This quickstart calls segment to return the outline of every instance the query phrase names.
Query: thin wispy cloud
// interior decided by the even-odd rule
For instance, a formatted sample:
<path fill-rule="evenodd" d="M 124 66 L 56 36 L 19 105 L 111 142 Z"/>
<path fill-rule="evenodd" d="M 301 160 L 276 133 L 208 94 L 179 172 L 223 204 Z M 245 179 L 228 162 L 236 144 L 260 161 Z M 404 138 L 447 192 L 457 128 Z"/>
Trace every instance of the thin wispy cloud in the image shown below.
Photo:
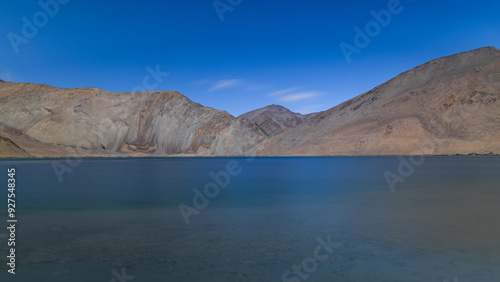
<path fill-rule="evenodd" d="M 302 114 L 307 114 L 315 112 L 317 112 L 324 106 L 320 104 L 314 104 L 312 105 L 308 105 L 299 109 L 298 112 Z"/>
<path fill-rule="evenodd" d="M 308 91 L 304 92 L 296 93 L 280 97 L 279 100 L 279 101 L 284 102 L 291 102 L 303 100 L 308 99 L 319 96 L 321 94 L 318 92 L 311 91 Z"/>
<path fill-rule="evenodd" d="M 217 90 L 222 89 L 232 88 L 237 86 L 241 84 L 242 81 L 239 79 L 232 79 L 230 80 L 221 80 L 216 82 L 209 90 L 209 92 L 212 92 Z"/>
<path fill-rule="evenodd" d="M 290 88 L 277 91 L 269 94 L 268 96 L 277 96 L 286 94 L 292 92 L 297 91 L 300 89 L 297 87 L 293 88 Z"/>

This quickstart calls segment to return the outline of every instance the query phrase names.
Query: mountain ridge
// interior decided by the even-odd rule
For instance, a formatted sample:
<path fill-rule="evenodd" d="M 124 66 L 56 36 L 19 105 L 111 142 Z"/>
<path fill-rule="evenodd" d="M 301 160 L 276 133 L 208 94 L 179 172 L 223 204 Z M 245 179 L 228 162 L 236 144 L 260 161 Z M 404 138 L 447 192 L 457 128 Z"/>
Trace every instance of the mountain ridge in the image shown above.
<path fill-rule="evenodd" d="M 253 154 L 254 147 L 267 137 L 258 127 L 251 123 L 235 118 L 225 111 L 212 109 L 193 102 L 182 94 L 170 91 L 148 91 L 135 93 L 125 92 L 111 92 L 91 87 L 64 89 L 38 84 L 23 84 L 7 82 L 0 84 L 0 136 L 9 139 L 34 157 L 56 157 L 74 155 L 77 148 L 82 156 L 158 156 L 183 155 L 246 155 Z"/>
<path fill-rule="evenodd" d="M 315 117 L 298 126 L 270 139 L 265 148 L 258 153 L 265 155 L 354 155 L 358 154 L 377 155 L 436 154 L 483 154 L 492 152 L 499 153 L 500 147 L 494 139 L 478 141 L 490 144 L 486 146 L 478 144 L 473 145 L 455 140 L 441 141 L 447 137 L 457 137 L 450 131 L 450 122 L 458 131 L 467 119 L 468 109 L 472 109 L 472 105 L 477 105 L 477 101 L 463 103 L 464 99 L 476 91 L 488 93 L 496 108 L 490 109 L 479 105 L 475 111 L 479 113 L 487 113 L 493 116 L 493 132 L 498 136 L 498 93 L 500 93 L 500 77 L 496 77 L 500 69 L 500 50 L 492 47 L 485 47 L 474 50 L 436 59 L 400 74 L 394 78 L 364 93 L 319 114 Z M 373 130 L 374 126 L 387 127 L 387 131 L 397 128 L 401 140 L 392 140 L 395 136 L 380 134 L 384 132 L 382 127 L 377 131 Z M 420 140 L 425 140 L 433 144 L 423 149 L 413 143 L 424 142 Z M 446 111 L 447 118 L 440 117 L 439 110 Z M 402 110 L 411 113 L 404 117 L 399 114 Z M 470 93 L 463 93 L 466 85 Z M 426 106 L 434 107 L 428 112 Z M 410 106 L 405 102 L 410 101 L 414 102 Z M 392 116 L 392 123 L 386 118 Z M 448 106 L 444 106 L 448 101 L 452 101 Z M 488 78 L 495 76 L 492 82 Z M 461 100 L 456 104 L 459 95 Z M 447 145 L 450 149 L 444 149 Z M 454 101 L 452 96 L 456 96 Z"/>
<path fill-rule="evenodd" d="M 254 123 L 258 126 L 269 136 L 274 136 L 279 134 L 289 128 L 292 128 L 303 122 L 312 116 L 314 116 L 314 114 L 303 115 L 299 113 L 293 112 L 285 107 L 280 105 L 272 104 L 243 114 L 237 117 L 247 119 Z"/>
<path fill-rule="evenodd" d="M 175 91 L 113 92 L 91 87 L 62 89 L 45 84 L 0 82 L 0 157 L 64 157 L 77 155 L 86 157 L 151 156 L 250 156 L 391 155 L 500 154 L 500 112 L 500 50 L 493 47 L 484 47 L 432 60 L 406 71 L 370 90 L 325 111 L 306 115 L 294 113 L 279 105 L 270 105 L 244 114 L 237 118 L 225 111 L 206 107 Z"/>

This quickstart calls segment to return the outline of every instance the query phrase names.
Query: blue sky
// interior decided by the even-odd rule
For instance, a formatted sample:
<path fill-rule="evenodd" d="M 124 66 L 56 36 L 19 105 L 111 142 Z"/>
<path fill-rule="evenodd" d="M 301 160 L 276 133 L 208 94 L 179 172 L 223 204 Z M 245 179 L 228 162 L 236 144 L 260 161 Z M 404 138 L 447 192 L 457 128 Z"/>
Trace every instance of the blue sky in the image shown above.
<path fill-rule="evenodd" d="M 436 58 L 485 46 L 500 47 L 500 3 L 496 1 L 431 1 L 423 0 L 355 1 L 323 1 L 203 0 L 143 1 L 121 0 L 97 1 L 59 0 L 21 1 L 0 2 L 0 78 L 11 81 L 41 83 L 67 88 L 92 86 L 112 91 L 161 90 L 176 90 L 202 105 L 225 110 L 236 116 L 248 111 L 271 104 L 280 104 L 303 114 L 327 109 L 371 89 L 404 71 Z M 340 46 L 342 42 L 356 48 L 355 52 L 346 57 Z M 370 41 L 355 40 L 356 26 Z M 378 21 L 370 11 L 381 15 Z"/>

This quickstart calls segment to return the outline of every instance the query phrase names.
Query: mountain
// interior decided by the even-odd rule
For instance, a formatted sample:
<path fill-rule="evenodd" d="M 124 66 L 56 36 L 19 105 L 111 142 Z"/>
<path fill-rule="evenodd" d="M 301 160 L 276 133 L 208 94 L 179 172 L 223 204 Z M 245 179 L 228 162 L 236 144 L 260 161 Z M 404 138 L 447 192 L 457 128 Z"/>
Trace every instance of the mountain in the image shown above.
<path fill-rule="evenodd" d="M 292 112 L 281 106 L 273 105 L 247 113 L 237 119 L 226 112 L 202 106 L 177 92 L 167 91 L 124 92 L 118 93 L 95 88 L 62 89 L 46 85 L 0 81 L 0 157 L 62 157 L 75 156 L 88 157 L 188 156 L 247 156 L 251 155 L 274 156 L 365 155 L 480 154 L 500 154 L 500 49 L 487 47 L 437 59 L 412 69 L 365 93 L 326 111 L 305 116 Z"/>
<path fill-rule="evenodd" d="M 256 124 L 260 128 L 269 136 L 274 136 L 279 134 L 288 128 L 292 128 L 300 124 L 310 117 L 315 114 L 303 115 L 299 113 L 295 113 L 286 108 L 282 106 L 273 104 L 268 106 L 251 111 L 241 115 L 237 118 L 247 119 Z"/>
<path fill-rule="evenodd" d="M 328 110 L 320 113 L 297 126 L 269 139 L 259 151 L 259 155 L 407 155 L 434 154 L 500 154 L 500 50 L 492 47 L 485 47 L 479 49 L 437 59 L 405 72 L 385 83 L 365 93 Z"/>
<path fill-rule="evenodd" d="M 63 89 L 39 84 L 0 82 L 0 157 L 24 156 L 45 157 L 86 156 L 159 156 L 182 155 L 215 156 L 236 155 L 254 155 L 256 148 L 268 138 L 256 125 L 248 121 L 235 118 L 226 112 L 209 108 L 193 102 L 178 92 L 164 91 L 153 92 L 149 91 L 134 93 L 127 92 L 121 93 L 110 92 L 94 88 Z"/>

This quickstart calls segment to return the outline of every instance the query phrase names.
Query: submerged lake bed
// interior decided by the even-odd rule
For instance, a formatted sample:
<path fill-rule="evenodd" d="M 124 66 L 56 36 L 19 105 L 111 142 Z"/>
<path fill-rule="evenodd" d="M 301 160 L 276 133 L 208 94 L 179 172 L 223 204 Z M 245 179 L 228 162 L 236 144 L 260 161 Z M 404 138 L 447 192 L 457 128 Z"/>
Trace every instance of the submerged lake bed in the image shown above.
<path fill-rule="evenodd" d="M 7 183 L 7 169 L 16 168 L 16 275 L 8 274 L 5 262 L 0 275 L 2 281 L 311 281 L 446 281 L 496 281 L 500 275 L 500 224 L 500 158 L 492 156 L 437 156 L 433 157 L 303 157 L 84 159 L 80 162 L 73 160 L 0 160 L 2 182 Z M 7 231 L 0 231 L 0 253 L 8 254 Z M 7 200 L 2 200 L 0 215 L 5 225 L 7 218 Z M 1 197 L 7 199 L 7 184 Z"/>

